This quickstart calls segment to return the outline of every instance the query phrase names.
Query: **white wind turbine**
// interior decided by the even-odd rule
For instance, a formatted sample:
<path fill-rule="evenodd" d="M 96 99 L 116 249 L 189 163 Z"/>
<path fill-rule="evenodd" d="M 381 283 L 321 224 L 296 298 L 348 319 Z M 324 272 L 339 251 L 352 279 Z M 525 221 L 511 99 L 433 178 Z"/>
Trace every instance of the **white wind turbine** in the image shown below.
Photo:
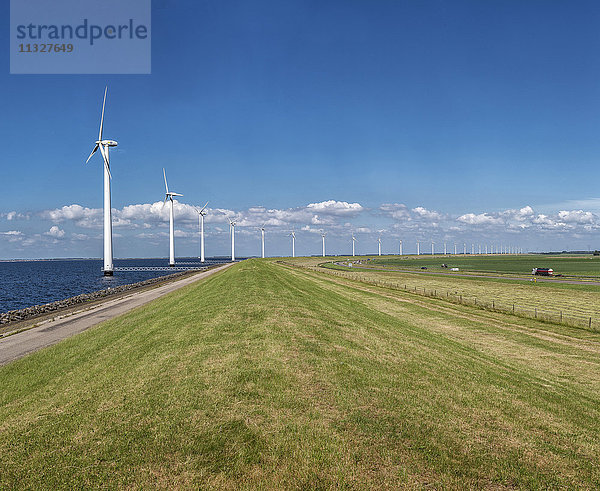
<path fill-rule="evenodd" d="M 458 243 L 454 242 L 454 255 L 457 255 L 457 244 Z"/>
<path fill-rule="evenodd" d="M 378 239 L 378 255 L 381 256 L 381 236 L 379 236 Z"/>
<path fill-rule="evenodd" d="M 466 243 L 463 243 L 463 254 L 465 255 L 467 254 L 466 249 Z"/>
<path fill-rule="evenodd" d="M 163 205 L 169 200 L 170 204 L 170 247 L 169 266 L 172 267 L 175 265 L 174 242 L 174 213 L 173 209 L 174 207 L 173 196 L 184 196 L 178 193 L 169 191 L 167 181 L 165 169 L 163 167 L 163 173 L 165 184 L 166 191 L 164 200 Z"/>
<path fill-rule="evenodd" d="M 399 240 L 399 254 L 402 255 L 403 255 L 403 253 L 402 240 Z"/>
<path fill-rule="evenodd" d="M 207 213 L 206 208 L 208 204 L 208 200 L 207 202 L 199 211 L 196 207 L 196 210 L 199 216 L 200 241 L 200 251 L 201 255 L 200 256 L 201 262 L 205 262 L 205 258 L 204 235 L 204 217 Z"/>
<path fill-rule="evenodd" d="M 355 254 L 355 243 L 357 240 L 352 232 L 352 255 L 354 258 Z"/>
<path fill-rule="evenodd" d="M 296 240 L 295 232 L 293 229 L 292 231 L 288 236 L 292 237 L 292 257 L 295 257 L 295 238 Z"/>
<path fill-rule="evenodd" d="M 431 244 L 431 254 L 433 257 L 434 253 L 434 242 L 432 239 Z"/>
<path fill-rule="evenodd" d="M 266 221 L 259 229 L 261 232 L 261 257 L 264 258 L 265 258 L 265 246 L 264 248 L 265 242 L 265 229 Z"/>
<path fill-rule="evenodd" d="M 420 245 L 419 241 L 416 242 L 417 248 L 417 255 L 420 255 Z"/>
<path fill-rule="evenodd" d="M 103 140 L 103 125 L 104 113 L 107 91 L 106 86 L 103 102 L 101 120 L 98 139 L 95 143 L 95 145 L 86 162 L 87 163 L 99 148 L 104 162 L 104 266 L 103 270 L 105 276 L 112 276 L 114 271 L 113 262 L 112 239 L 111 193 L 110 187 L 112 177 L 110 172 L 109 157 L 109 148 L 117 146 L 117 142 L 113 140 Z"/>
<path fill-rule="evenodd" d="M 327 233 L 322 230 L 321 229 L 322 245 L 322 256 L 325 257 L 325 238 L 327 234 Z"/>
<path fill-rule="evenodd" d="M 232 262 L 235 261 L 235 228 L 236 222 L 232 220 L 228 217 L 228 218 L 230 225 L 231 246 L 231 258 Z"/>

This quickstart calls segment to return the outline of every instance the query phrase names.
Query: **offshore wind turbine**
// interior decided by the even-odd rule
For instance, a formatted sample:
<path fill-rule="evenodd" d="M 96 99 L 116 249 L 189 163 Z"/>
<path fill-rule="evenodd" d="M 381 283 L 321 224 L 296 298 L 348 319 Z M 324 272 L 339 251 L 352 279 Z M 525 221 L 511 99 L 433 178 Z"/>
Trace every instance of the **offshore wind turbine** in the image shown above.
<path fill-rule="evenodd" d="M 196 207 L 196 210 L 199 216 L 200 241 L 200 251 L 201 255 L 200 256 L 201 262 L 205 262 L 204 239 L 204 217 L 207 213 L 206 208 L 208 204 L 208 200 L 207 203 L 199 211 Z"/>
<path fill-rule="evenodd" d="M 296 240 L 295 232 L 293 229 L 292 232 L 287 236 L 291 236 L 292 238 L 292 257 L 295 257 L 295 238 Z"/>
<path fill-rule="evenodd" d="M 325 257 L 325 241 L 326 231 L 325 233 L 322 229 L 321 231 L 322 243 L 322 256 Z"/>
<path fill-rule="evenodd" d="M 266 221 L 260 228 L 259 230 L 261 231 L 261 246 L 262 258 L 265 258 L 265 250 L 264 246 L 265 240 L 265 229 Z"/>
<path fill-rule="evenodd" d="M 98 149 L 99 149 L 104 161 L 104 266 L 103 271 L 105 276 L 112 276 L 114 269 L 113 262 L 112 239 L 111 193 L 111 181 L 112 177 L 110 172 L 109 157 L 109 148 L 118 146 L 116 141 L 103 139 L 103 123 L 105 106 L 107 91 L 107 87 L 105 87 L 100 126 L 98 139 L 95 143 L 95 145 L 86 162 L 87 163 Z"/>
<path fill-rule="evenodd" d="M 170 247 L 169 266 L 172 267 L 175 265 L 174 244 L 174 213 L 173 209 L 174 207 L 173 196 L 184 196 L 178 193 L 169 191 L 167 181 L 165 169 L 163 167 L 163 173 L 165 184 L 166 191 L 163 206 L 163 208 L 168 199 L 170 202 Z"/>
<path fill-rule="evenodd" d="M 231 258 L 232 262 L 235 261 L 235 228 L 236 222 L 232 220 L 228 217 L 228 218 L 230 225 L 231 245 Z"/>

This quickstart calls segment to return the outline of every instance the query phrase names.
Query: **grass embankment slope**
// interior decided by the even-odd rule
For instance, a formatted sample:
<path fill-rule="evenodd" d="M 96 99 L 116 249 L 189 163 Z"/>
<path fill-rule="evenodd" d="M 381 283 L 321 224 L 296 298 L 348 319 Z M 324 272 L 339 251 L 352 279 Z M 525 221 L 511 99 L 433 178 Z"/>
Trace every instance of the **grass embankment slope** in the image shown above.
<path fill-rule="evenodd" d="M 600 336 L 584 331 L 524 320 L 379 288 L 252 259 L 196 284 L 182 289 L 133 312 L 0 369 L 0 487 L 35 488 L 107 486 L 132 487 L 395 487 L 399 486 L 496 487 L 599 486 L 600 422 Z"/>

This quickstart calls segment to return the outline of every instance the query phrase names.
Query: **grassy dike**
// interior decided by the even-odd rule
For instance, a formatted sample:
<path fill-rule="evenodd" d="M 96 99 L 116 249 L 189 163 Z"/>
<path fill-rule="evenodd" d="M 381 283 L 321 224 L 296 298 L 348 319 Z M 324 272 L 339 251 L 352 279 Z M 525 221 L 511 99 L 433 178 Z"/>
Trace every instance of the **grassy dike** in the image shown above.
<path fill-rule="evenodd" d="M 600 335 L 474 309 L 258 260 L 248 260 L 54 346 L 0 368 L 0 488 L 111 487 L 327 488 L 342 487 L 585 487 L 600 487 Z"/>

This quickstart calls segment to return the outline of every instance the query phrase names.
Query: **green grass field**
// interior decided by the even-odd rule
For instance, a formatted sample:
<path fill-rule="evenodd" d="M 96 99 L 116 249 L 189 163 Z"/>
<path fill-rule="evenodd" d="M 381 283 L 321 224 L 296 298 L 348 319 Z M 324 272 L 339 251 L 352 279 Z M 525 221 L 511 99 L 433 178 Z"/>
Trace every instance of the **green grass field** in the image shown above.
<path fill-rule="evenodd" d="M 469 272 L 508 273 L 526 275 L 530 275 L 533 268 L 538 267 L 545 267 L 552 268 L 556 274 L 600 277 L 600 256 L 595 256 L 591 255 L 493 255 L 486 256 L 482 255 L 433 256 L 393 256 L 371 257 L 369 263 L 391 267 L 395 266 L 403 268 L 417 269 L 423 266 L 435 271 L 448 271 L 441 268 L 441 264 L 446 263 L 450 267 L 458 267 L 461 272 Z"/>
<path fill-rule="evenodd" d="M 193 488 L 456 488 L 597 488 L 600 484 L 600 334 L 476 309 L 260 260 L 249 260 L 134 311 L 0 369 L 0 488 L 174 487 Z"/>

